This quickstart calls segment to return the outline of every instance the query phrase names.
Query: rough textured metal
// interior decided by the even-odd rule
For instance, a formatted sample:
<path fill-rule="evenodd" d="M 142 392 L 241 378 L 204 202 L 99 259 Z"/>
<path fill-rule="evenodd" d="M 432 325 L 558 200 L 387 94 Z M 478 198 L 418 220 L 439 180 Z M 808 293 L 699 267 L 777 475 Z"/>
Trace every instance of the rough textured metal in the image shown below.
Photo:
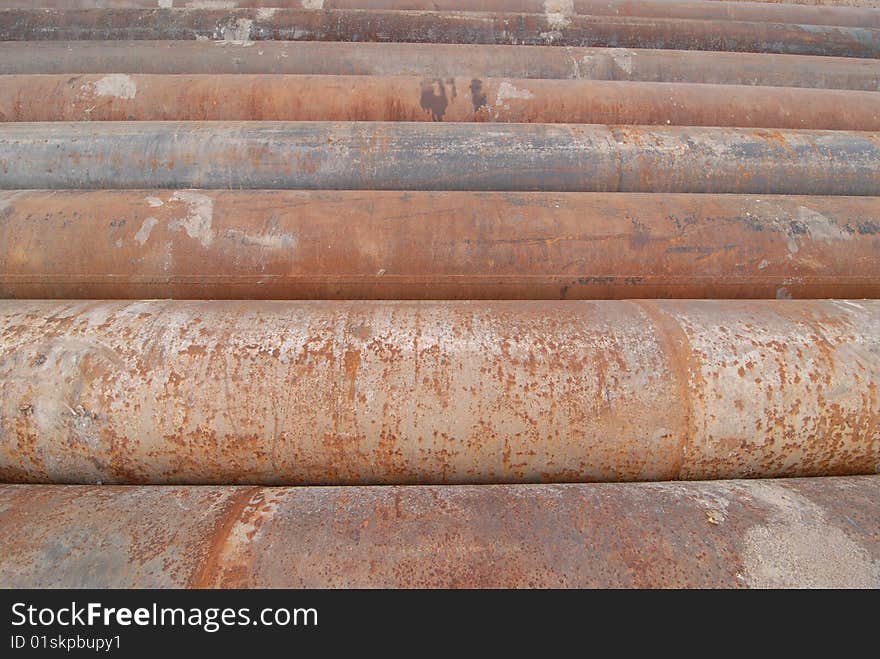
<path fill-rule="evenodd" d="M 0 123 L 0 188 L 261 188 L 437 190 L 684 192 L 843 195 L 880 195 L 880 133 L 871 132 L 683 127 L 639 127 L 559 124 L 494 124 L 379 122 L 109 122 L 57 123 Z"/>
<path fill-rule="evenodd" d="M 548 14 L 558 16 L 560 21 L 573 14 L 747 21 L 864 27 L 880 27 L 880 10 L 854 6 L 827 6 L 781 5 L 751 2 L 732 2 L 693 0 L 230 0 L 221 0 L 222 8 L 265 8 L 342 9 L 503 12 Z M 176 0 L 102 0 L 39 0 L 37 4 L 42 8 L 74 9 L 133 8 L 182 8 L 203 6 L 210 7 L 210 2 Z M 35 3 L 24 0 L 0 0 L 0 8 L 32 8 Z"/>
<path fill-rule="evenodd" d="M 343 10 L 261 9 L 96 9 L 90 10 L 0 9 L 0 40 L 143 39 L 209 39 L 237 43 L 268 40 L 431 42 L 651 48 L 761 52 L 873 58 L 880 57 L 880 30 L 872 28 L 730 21 L 549 14 Z"/>
<path fill-rule="evenodd" d="M 8 588 L 41 587 L 466 587 L 757 587 L 880 587 L 880 477 L 831 478 L 689 483 L 504 486 L 323 488 L 0 486 L 0 586 Z"/>
<path fill-rule="evenodd" d="M 332 484 L 386 484 L 653 480 L 860 474 L 880 471 L 880 301 L 739 301 L 399 302 L 11 301 L 0 301 L 0 479 L 6 482 Z M 195 218 L 188 226 L 196 233 L 202 226 Z"/>
<path fill-rule="evenodd" d="M 823 6 L 846 6 L 855 7 L 876 8 L 880 7 L 880 0 L 749 0 L 751 1 L 771 3 L 806 5 Z M 745 0 L 731 0 L 729 1 L 740 2 Z"/>
<path fill-rule="evenodd" d="M 114 121 L 213 120 L 236 121 L 418 121 L 623 124 L 636 125 L 723 126 L 844 130 L 880 130 L 880 94 L 873 92 L 723 85 L 562 80 L 345 76 L 225 75 L 117 75 L 47 75 L 3 76 L 0 80 L 0 121 Z"/>
<path fill-rule="evenodd" d="M 447 44 L 344 43 L 332 42 L 261 42 L 258 47 L 190 41 L 77 41 L 73 42 L 0 42 L 0 74 L 105 73 L 183 74 L 188 73 L 379 75 L 414 75 L 426 77 L 590 79 L 653 82 L 680 82 L 802 87 L 880 91 L 880 60 L 767 54 L 637 49 Z"/>
<path fill-rule="evenodd" d="M 0 191 L 0 296 L 23 298 L 336 298 L 398 299 L 721 298 L 880 298 L 880 198 L 592 193 L 347 192 L 245 191 L 143 191 Z"/>

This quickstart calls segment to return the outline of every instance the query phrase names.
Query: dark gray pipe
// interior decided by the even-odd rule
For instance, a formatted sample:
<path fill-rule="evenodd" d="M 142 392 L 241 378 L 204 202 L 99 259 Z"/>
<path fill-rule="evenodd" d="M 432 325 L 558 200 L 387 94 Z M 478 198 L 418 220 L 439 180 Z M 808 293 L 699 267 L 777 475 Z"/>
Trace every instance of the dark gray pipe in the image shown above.
<path fill-rule="evenodd" d="M 441 12 L 380 10 L 226 9 L 94 9 L 88 10 L 0 9 L 0 40 L 213 39 L 233 43 L 270 40 L 335 41 L 441 42 L 445 43 L 621 47 L 780 53 L 873 58 L 880 57 L 880 30 L 871 28 L 754 22 L 535 13 Z"/>
<path fill-rule="evenodd" d="M 0 126 L 0 189 L 57 188 L 220 188 L 580 191 L 759 193 L 834 195 L 880 195 L 880 134 L 871 132 L 540 124 L 451 124 L 292 122 L 99 122 L 91 123 L 11 123 Z"/>

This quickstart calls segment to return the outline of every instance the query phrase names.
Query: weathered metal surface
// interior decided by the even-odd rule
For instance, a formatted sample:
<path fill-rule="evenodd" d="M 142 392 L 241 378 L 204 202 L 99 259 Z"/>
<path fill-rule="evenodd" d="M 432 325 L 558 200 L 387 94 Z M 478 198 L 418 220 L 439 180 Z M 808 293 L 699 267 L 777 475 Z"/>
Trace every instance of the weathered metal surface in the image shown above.
<path fill-rule="evenodd" d="M 743 298 L 880 298 L 880 198 L 592 193 L 557 193 L 206 191 L 143 191 L 0 191 L 0 296 L 17 298 L 462 299 Z"/>
<path fill-rule="evenodd" d="M 841 6 L 872 8 L 880 8 L 880 0 L 748 0 L 759 2 L 802 5 L 825 6 L 829 7 L 834 6 L 843 7 Z M 741 2 L 746 0 L 728 0 L 735 2 Z"/>
<path fill-rule="evenodd" d="M 880 27 L 880 12 L 870 0 L 836 4 L 771 4 L 761 2 L 682 0 L 380 0 L 223 0 L 221 9 L 239 8 L 337 9 L 530 13 L 557 15 L 561 18 L 577 14 L 604 16 L 623 16 L 747 21 L 864 27 Z M 187 8 L 210 7 L 210 3 L 184 0 L 113 0 L 38 0 L 38 8 L 67 9 Z M 24 0 L 0 0 L 0 9 L 33 8 L 35 3 Z"/>
<path fill-rule="evenodd" d="M 496 124 L 490 127 L 472 123 L 346 122 L 43 122 L 0 124 L 0 189 L 69 188 L 253 188 L 552 191 L 678 192 L 844 195 L 880 195 L 880 132 L 782 130 L 697 127 L 640 127 L 558 124 Z"/>
<path fill-rule="evenodd" d="M 623 47 L 737 51 L 876 58 L 880 57 L 880 30 L 872 28 L 755 22 L 551 14 L 451 12 L 277 9 L 271 12 L 264 9 L 96 9 L 90 10 L 0 9 L 0 40 L 209 39 L 237 43 L 268 40 L 424 42 Z"/>
<path fill-rule="evenodd" d="M 768 4 L 759 2 L 732 2 L 692 0 L 231 0 L 222 0 L 222 8 L 266 8 L 395 10 L 542 13 L 558 16 L 560 21 L 573 14 L 749 21 L 863 27 L 880 27 L 880 10 L 855 6 L 817 6 Z M 210 3 L 184 0 L 93 0 L 39 0 L 37 5 L 42 8 L 70 9 L 169 8 L 190 8 L 210 6 Z M 0 9 L 33 7 L 35 3 L 24 0 L 0 0 Z"/>
<path fill-rule="evenodd" d="M 880 301 L 616 301 L 520 302 L 40 301 L 0 301 L 0 479 L 6 482 L 249 484 L 384 484 L 655 480 L 861 474 L 880 470 Z"/>
<path fill-rule="evenodd" d="M 654 82 L 680 82 L 802 87 L 880 91 L 880 60 L 748 53 L 705 52 L 639 49 L 437 44 L 310 42 L 261 42 L 258 47 L 190 41 L 69 42 L 0 42 L 0 74 L 107 73 L 181 74 L 186 73 L 377 75 L 414 75 L 427 77 L 587 79 Z"/>
<path fill-rule="evenodd" d="M 191 587 L 460 587 L 654 587 L 825 587 L 880 588 L 880 477 L 840 477 L 836 478 L 670 483 L 428 487 L 328 487 L 324 488 L 0 486 L 0 586 L 7 588 L 42 587 Z"/>
<path fill-rule="evenodd" d="M 727 126 L 845 130 L 880 130 L 880 94 L 873 92 L 749 86 L 561 80 L 347 76 L 225 75 L 33 75 L 0 77 L 0 121 L 160 121 L 164 120 L 289 121 L 414 121 L 632 124 L 639 125 Z"/>

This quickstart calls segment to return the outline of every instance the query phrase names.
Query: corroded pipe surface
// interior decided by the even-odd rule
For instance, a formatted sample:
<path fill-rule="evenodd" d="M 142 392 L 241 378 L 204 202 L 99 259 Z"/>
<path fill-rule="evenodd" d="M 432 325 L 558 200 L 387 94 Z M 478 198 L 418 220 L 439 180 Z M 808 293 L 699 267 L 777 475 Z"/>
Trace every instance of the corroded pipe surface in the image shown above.
<path fill-rule="evenodd" d="M 183 74 L 188 73 L 371 75 L 414 75 L 428 77 L 587 79 L 654 82 L 680 82 L 802 87 L 880 91 L 880 60 L 767 54 L 634 49 L 440 44 L 308 42 L 261 42 L 258 47 L 194 41 L 76 41 L 72 42 L 0 42 L 0 74 L 105 73 Z"/>
<path fill-rule="evenodd" d="M 323 488 L 0 486 L 0 586 L 7 588 L 42 587 L 106 588 L 137 587 L 395 587 L 661 587 L 880 587 L 880 477 L 831 478 L 683 483 L 504 486 Z"/>
<path fill-rule="evenodd" d="M 114 121 L 213 120 L 236 121 L 419 121 L 624 124 L 635 125 L 726 126 L 844 130 L 880 130 L 880 93 L 870 92 L 750 86 L 562 80 L 340 76 L 227 75 L 37 75 L 0 77 L 0 121 Z"/>
<path fill-rule="evenodd" d="M 880 298 L 880 198 L 590 193 L 477 193 L 462 192 L 146 191 L 0 191 L 0 297 L 31 298 L 457 299 L 696 298 Z"/>
<path fill-rule="evenodd" d="M 863 27 L 880 27 L 880 10 L 860 7 L 858 2 L 846 2 L 855 6 L 830 6 L 780 5 L 755 2 L 730 2 L 693 0 L 331 0 L 223 0 L 223 8 L 266 8 L 343 9 L 501 12 L 549 14 L 557 16 L 560 22 L 573 14 L 747 21 Z M 181 0 L 53 0 L 39 0 L 36 4 L 41 8 L 71 9 L 168 8 L 191 8 L 210 5 L 204 2 Z M 0 0 L 0 8 L 32 8 L 35 3 L 24 0 Z"/>
<path fill-rule="evenodd" d="M 785 4 L 807 5 L 833 7 L 841 7 L 845 6 L 850 7 L 880 8 L 880 0 L 748 0 L 749 1 Z M 741 2 L 746 0 L 727 0 L 734 2 Z"/>
<path fill-rule="evenodd" d="M 560 124 L 496 124 L 490 127 L 472 123 L 344 122 L 105 122 L 61 123 L 0 123 L 0 189 L 69 188 L 255 188 L 435 190 L 683 192 L 840 195 L 880 195 L 880 132 L 747 129 L 699 127 L 640 127 Z"/>
<path fill-rule="evenodd" d="M 211 39 L 239 44 L 268 40 L 430 42 L 685 49 L 690 50 L 716 50 L 875 58 L 880 57 L 880 29 L 872 28 L 733 21 L 545 14 L 398 11 L 266 9 L 100 9 L 86 10 L 0 9 L 0 40 Z"/>
<path fill-rule="evenodd" d="M 387 484 L 655 480 L 860 474 L 880 470 L 880 301 L 759 301 L 433 302 L 11 301 L 0 301 L 0 478 L 6 482 L 249 484 Z"/>

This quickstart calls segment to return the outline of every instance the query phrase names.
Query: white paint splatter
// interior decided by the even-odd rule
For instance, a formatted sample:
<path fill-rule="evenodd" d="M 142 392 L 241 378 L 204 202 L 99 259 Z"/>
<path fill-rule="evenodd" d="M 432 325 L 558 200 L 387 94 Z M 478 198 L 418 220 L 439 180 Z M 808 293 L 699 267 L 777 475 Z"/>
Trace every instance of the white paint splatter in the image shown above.
<path fill-rule="evenodd" d="M 277 12 L 277 8 L 261 8 L 256 10 L 256 19 L 260 21 L 264 21 L 272 19 L 276 12 Z"/>
<path fill-rule="evenodd" d="M 798 214 L 797 218 L 805 227 L 811 238 L 828 243 L 839 240 L 850 240 L 852 236 L 831 220 L 815 210 L 802 206 L 798 207 Z"/>
<path fill-rule="evenodd" d="M 158 7 L 161 8 L 169 8 L 173 7 L 173 0 L 158 0 Z"/>
<path fill-rule="evenodd" d="M 831 302 L 839 308 L 848 313 L 859 313 L 853 309 L 856 309 L 860 311 L 864 311 L 865 307 L 849 300 L 835 300 Z"/>
<path fill-rule="evenodd" d="M 621 48 L 611 48 L 606 50 L 617 68 L 629 75 L 632 74 L 633 66 L 633 52 L 627 49 Z"/>
<path fill-rule="evenodd" d="M 711 483 L 702 483 L 695 487 L 672 482 L 664 485 L 665 490 L 676 492 L 681 498 L 693 500 L 702 507 L 707 522 L 714 525 L 720 525 L 726 521 L 733 493 L 728 488 Z"/>
<path fill-rule="evenodd" d="M 769 262 L 766 259 L 762 259 L 758 266 L 758 269 L 764 269 L 769 266 Z"/>
<path fill-rule="evenodd" d="M 198 9 L 232 9 L 236 7 L 237 3 L 235 0 L 190 0 L 184 4 L 187 8 Z"/>
<path fill-rule="evenodd" d="M 278 234 L 248 234 L 244 232 L 236 230 L 229 230 L 225 233 L 227 238 L 238 241 L 245 246 L 255 246 L 278 249 L 292 247 L 296 241 L 290 233 Z"/>
<path fill-rule="evenodd" d="M 549 25 L 552 29 L 557 31 L 566 28 L 571 22 L 571 15 L 575 14 L 573 0 L 545 0 L 543 4 L 545 14 Z"/>
<path fill-rule="evenodd" d="M 544 12 L 547 13 L 559 13 L 568 15 L 572 15 L 576 13 L 574 7 L 574 0 L 544 0 L 543 4 Z"/>
<path fill-rule="evenodd" d="M 795 490 L 776 483 L 755 481 L 748 486 L 751 494 L 775 510 L 766 524 L 753 526 L 744 533 L 742 551 L 745 580 L 749 586 L 759 588 L 876 588 L 880 582 L 880 563 L 838 526 L 828 522 L 824 509 Z"/>
<path fill-rule="evenodd" d="M 161 253 L 163 253 L 164 257 L 162 265 L 163 272 L 167 273 L 171 271 L 173 268 L 174 259 L 173 242 L 169 241 L 165 243 Z"/>
<path fill-rule="evenodd" d="M 506 81 L 502 81 L 499 85 L 496 100 L 496 104 L 501 104 L 510 99 L 529 99 L 534 98 L 534 94 L 528 90 L 523 89 L 519 89 Z"/>
<path fill-rule="evenodd" d="M 301 0 L 302 8 L 307 9 L 323 9 L 323 0 Z"/>
<path fill-rule="evenodd" d="M 776 209 L 776 215 L 764 221 L 784 238 L 789 253 L 788 257 L 797 254 L 805 241 L 812 240 L 829 243 L 842 240 L 851 240 L 853 236 L 832 220 L 813 209 L 803 206 L 799 206 L 795 215 L 789 208 L 784 207 Z"/>
<path fill-rule="evenodd" d="M 576 77 L 586 77 L 600 79 L 619 79 L 622 73 L 626 76 L 631 76 L 633 69 L 633 62 L 636 56 L 634 51 L 623 48 L 603 48 L 594 50 L 591 54 L 584 55 L 578 60 L 572 53 L 571 57 Z"/>
<path fill-rule="evenodd" d="M 176 230 L 183 229 L 192 238 L 199 241 L 202 246 L 207 247 L 213 242 L 214 234 L 212 225 L 213 215 L 213 199 L 201 193 L 191 190 L 177 191 L 170 199 L 169 202 L 184 202 L 187 206 L 187 218 L 172 221 L 169 225 L 169 229 Z"/>
<path fill-rule="evenodd" d="M 534 97 L 534 94 L 528 90 L 522 89 L 518 89 L 514 86 L 506 81 L 502 81 L 499 85 L 494 106 L 494 118 L 499 119 L 499 113 L 509 109 L 509 105 L 507 101 L 513 99 L 530 99 Z M 492 106 L 486 106 L 487 110 L 492 111 Z"/>
<path fill-rule="evenodd" d="M 137 91 L 136 83 L 130 76 L 123 74 L 110 74 L 97 81 L 94 85 L 94 93 L 99 96 L 110 96 L 120 99 L 129 100 L 135 98 Z"/>
<path fill-rule="evenodd" d="M 220 37 L 217 43 L 221 45 L 237 45 L 245 47 L 253 45 L 253 41 L 250 40 L 252 27 L 254 22 L 252 19 L 244 18 L 238 18 L 233 23 L 225 25 L 219 27 Z"/>
<path fill-rule="evenodd" d="M 158 224 L 158 219 L 151 217 L 147 217 L 144 221 L 141 227 L 135 235 L 134 238 L 142 247 L 149 238 L 152 229 Z"/>
<path fill-rule="evenodd" d="M 153 208 L 162 206 L 163 202 L 158 198 L 153 196 L 149 196 L 145 198 L 148 205 Z"/>

